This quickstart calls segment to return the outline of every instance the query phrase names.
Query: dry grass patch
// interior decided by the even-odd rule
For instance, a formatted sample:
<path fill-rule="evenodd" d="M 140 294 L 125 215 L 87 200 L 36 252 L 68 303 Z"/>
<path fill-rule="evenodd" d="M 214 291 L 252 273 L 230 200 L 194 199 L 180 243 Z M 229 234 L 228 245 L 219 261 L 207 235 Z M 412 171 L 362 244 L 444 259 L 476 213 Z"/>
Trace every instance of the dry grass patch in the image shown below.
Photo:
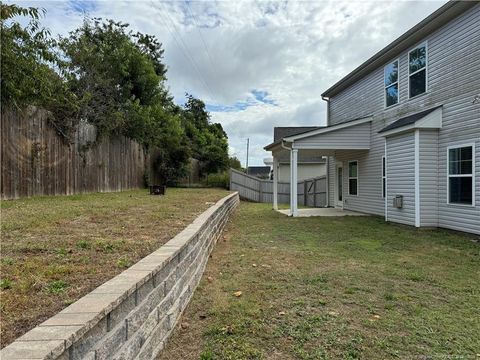
<path fill-rule="evenodd" d="M 476 358 L 480 352 L 480 281 L 480 247 L 476 236 L 441 230 L 425 230 L 385 223 L 382 219 L 374 217 L 310 218 L 288 218 L 270 210 L 269 205 L 242 203 L 228 227 L 226 241 L 220 241 L 213 253 L 202 281 L 179 326 L 159 359 L 226 359 L 351 359 Z M 242 291 L 242 297 L 233 296 L 235 291 Z"/>
<path fill-rule="evenodd" d="M 146 189 L 114 193 L 101 193 L 56 197 L 42 197 L 2 202 L 1 277 L 0 284 L 1 306 L 1 347 L 5 346 L 16 338 L 156 249 L 171 238 L 214 202 L 227 195 L 226 191 L 218 189 L 168 189 L 165 197 L 149 196 Z"/>

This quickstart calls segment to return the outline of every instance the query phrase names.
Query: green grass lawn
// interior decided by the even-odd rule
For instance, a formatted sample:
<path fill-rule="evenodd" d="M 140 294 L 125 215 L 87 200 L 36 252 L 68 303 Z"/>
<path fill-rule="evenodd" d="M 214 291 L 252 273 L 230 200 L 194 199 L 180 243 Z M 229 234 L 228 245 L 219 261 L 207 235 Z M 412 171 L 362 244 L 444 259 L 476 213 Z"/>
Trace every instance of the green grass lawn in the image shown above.
<path fill-rule="evenodd" d="M 160 359 L 412 359 L 478 359 L 480 355 L 480 245 L 476 236 L 441 230 L 426 230 L 386 223 L 379 217 L 310 218 L 288 218 L 271 210 L 269 205 L 243 202 L 214 250 L 200 285 Z M 236 291 L 242 291 L 241 297 L 233 296 Z"/>
<path fill-rule="evenodd" d="M 1 346 L 3 347 L 25 332 L 150 253 L 167 241 L 189 224 L 194 218 L 218 200 L 228 194 L 225 190 L 213 189 L 167 189 L 167 196 L 151 196 L 146 189 L 113 193 L 100 193 L 55 197 L 38 197 L 20 200 L 5 201 L 1 202 L 1 243 L 0 282 Z"/>

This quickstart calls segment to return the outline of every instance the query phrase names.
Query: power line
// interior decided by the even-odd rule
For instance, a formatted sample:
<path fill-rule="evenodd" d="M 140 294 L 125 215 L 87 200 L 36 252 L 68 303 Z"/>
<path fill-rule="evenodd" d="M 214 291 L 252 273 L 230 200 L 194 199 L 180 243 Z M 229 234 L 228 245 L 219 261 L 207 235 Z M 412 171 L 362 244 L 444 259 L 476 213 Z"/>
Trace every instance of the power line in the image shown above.
<path fill-rule="evenodd" d="M 190 6 L 189 2 L 186 2 L 186 8 L 188 12 L 193 19 L 196 26 L 197 31 L 199 35 L 210 63 L 212 72 L 212 75 L 215 74 L 215 65 L 208 49 L 208 47 L 205 41 L 196 18 Z M 223 85 L 219 82 L 220 85 L 224 94 L 226 93 L 224 87 L 223 89 Z"/>
<path fill-rule="evenodd" d="M 167 9 L 163 8 L 163 4 L 161 3 L 163 9 L 170 21 L 172 25 L 174 32 L 171 29 L 164 17 L 163 18 L 162 9 L 157 8 L 160 12 L 160 17 L 162 21 L 177 45 L 182 51 L 186 57 L 191 63 L 193 68 L 197 75 L 200 81 L 205 88 L 207 92 L 211 97 L 213 101 L 215 98 L 212 91 L 203 77 L 194 59 L 190 53 L 186 44 L 180 34 L 176 26 Z M 176 35 L 175 37 L 174 31 L 178 35 L 178 39 Z"/>

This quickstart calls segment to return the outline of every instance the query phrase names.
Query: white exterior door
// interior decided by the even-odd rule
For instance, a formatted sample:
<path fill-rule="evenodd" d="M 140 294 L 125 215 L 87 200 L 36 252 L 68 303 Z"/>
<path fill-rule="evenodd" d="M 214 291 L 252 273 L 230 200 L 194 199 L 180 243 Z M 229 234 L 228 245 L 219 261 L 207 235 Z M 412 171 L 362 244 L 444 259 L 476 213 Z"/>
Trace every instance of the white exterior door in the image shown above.
<path fill-rule="evenodd" d="M 343 163 L 341 162 L 337 162 L 336 164 L 335 185 L 335 207 L 339 207 L 343 208 L 343 178 L 344 174 L 343 169 Z"/>

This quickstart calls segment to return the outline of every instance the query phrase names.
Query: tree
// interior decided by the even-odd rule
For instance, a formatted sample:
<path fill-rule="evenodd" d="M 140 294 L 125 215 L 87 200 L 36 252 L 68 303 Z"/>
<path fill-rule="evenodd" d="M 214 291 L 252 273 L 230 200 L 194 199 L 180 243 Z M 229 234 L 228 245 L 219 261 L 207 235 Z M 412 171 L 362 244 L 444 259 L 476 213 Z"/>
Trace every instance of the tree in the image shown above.
<path fill-rule="evenodd" d="M 210 116 L 203 101 L 192 96 L 186 93 L 187 100 L 184 106 L 183 115 L 183 123 L 186 135 L 189 139 L 193 157 L 199 160 L 201 165 L 200 169 L 202 174 L 214 173 L 226 169 L 229 163 L 228 150 L 228 138 L 220 123 L 210 123 Z"/>
<path fill-rule="evenodd" d="M 191 152 L 178 110 L 166 88 L 166 68 L 163 62 L 163 50 L 160 42 L 153 36 L 130 31 L 127 24 L 110 20 L 95 19 L 84 21 L 82 27 L 70 33 L 68 37 L 61 40 L 60 46 L 68 60 L 69 86 L 78 97 L 82 97 L 81 116 L 97 126 L 99 137 L 119 134 L 135 139 L 151 151 L 156 177 L 162 183 L 174 182 L 178 178 L 184 176 Z"/>
<path fill-rule="evenodd" d="M 229 167 L 236 170 L 243 170 L 240 160 L 237 157 L 233 156 L 229 158 Z"/>
<path fill-rule="evenodd" d="M 68 37 L 61 39 L 60 47 L 68 61 L 65 68 L 69 75 L 68 80 L 71 89 L 81 101 L 80 117 L 86 119 L 97 126 L 99 137 L 114 134 L 121 134 L 143 142 L 145 135 L 145 125 L 149 120 L 144 117 L 151 113 L 142 107 L 158 104 L 169 105 L 170 99 L 164 85 L 166 68 L 161 62 L 163 51 L 160 44 L 154 37 L 138 33 L 134 35 L 128 30 L 128 24 L 109 20 L 103 21 L 99 19 L 90 20 L 86 19 L 81 27 L 71 32 Z"/>
<path fill-rule="evenodd" d="M 55 122 L 56 127 L 64 136 L 70 131 L 71 125 L 69 120 L 77 108 L 77 99 L 67 88 L 59 68 L 61 61 L 56 52 L 56 42 L 51 38 L 48 30 L 40 26 L 39 20 L 45 11 L 33 7 L 23 8 L 13 4 L 1 4 L 1 67 L 2 71 L 1 82 L 1 102 L 4 107 L 22 110 L 30 106 L 38 106 L 50 111 L 51 121 Z M 22 16 L 29 18 L 28 25 L 22 25 L 15 17 Z"/>

